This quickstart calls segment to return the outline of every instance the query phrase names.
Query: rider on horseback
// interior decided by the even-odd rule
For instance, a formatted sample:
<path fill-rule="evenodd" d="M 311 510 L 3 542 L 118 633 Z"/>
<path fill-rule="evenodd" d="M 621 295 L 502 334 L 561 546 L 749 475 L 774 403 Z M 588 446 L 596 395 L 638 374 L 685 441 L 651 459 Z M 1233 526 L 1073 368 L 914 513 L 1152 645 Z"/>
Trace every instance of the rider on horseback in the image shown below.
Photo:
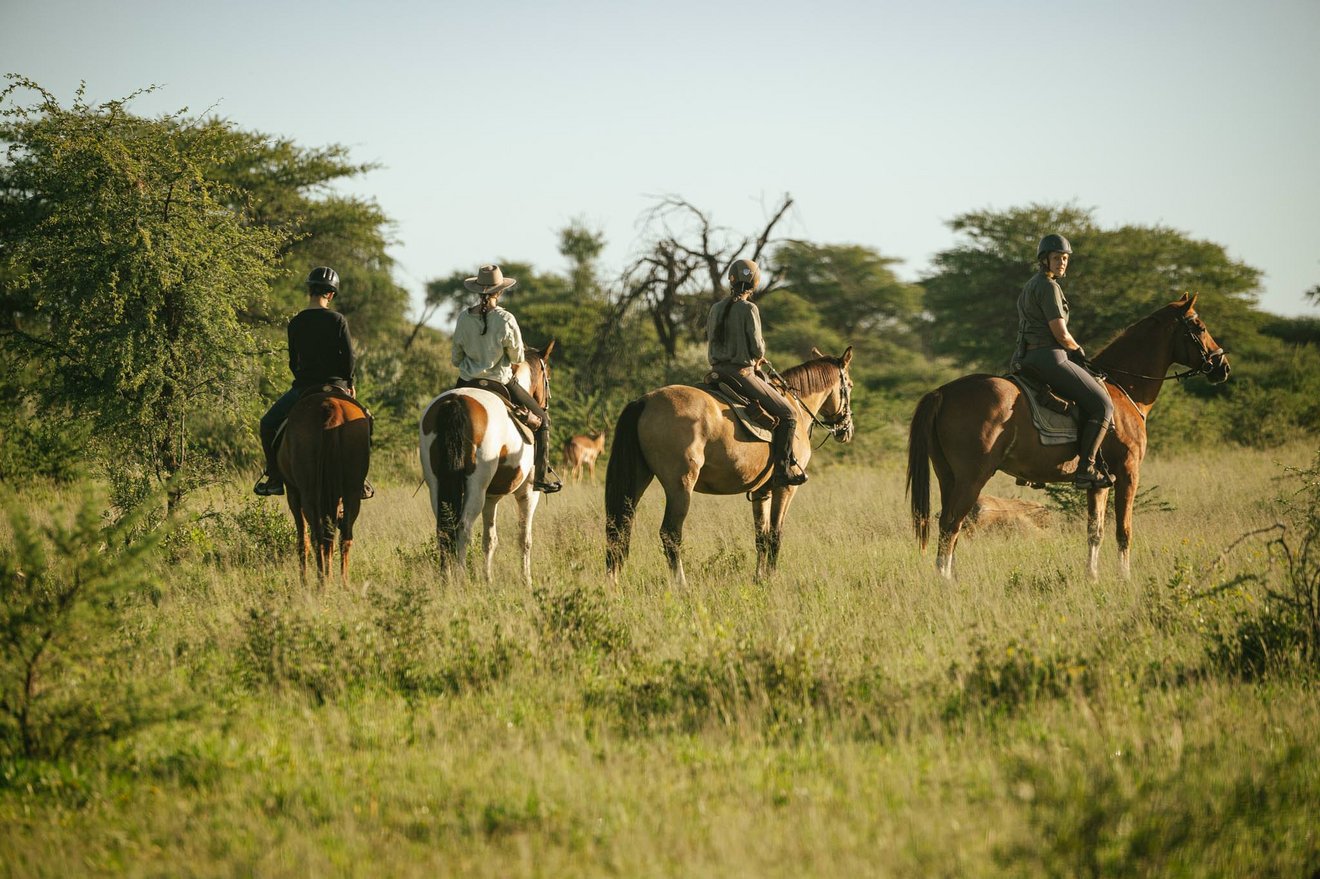
<path fill-rule="evenodd" d="M 500 295 L 517 283 L 515 279 L 505 278 L 497 265 L 482 265 L 476 277 L 464 279 L 464 287 L 480 296 L 479 302 L 460 313 L 452 337 L 452 364 L 460 369 L 458 387 L 482 387 L 482 380 L 498 382 L 505 387 L 511 400 L 531 413 L 540 423 L 534 430 L 534 467 L 533 488 L 544 493 L 558 492 L 562 487 L 561 481 L 547 477 L 550 434 L 550 419 L 548 414 L 514 378 L 513 365 L 524 360 L 525 352 L 520 329 L 514 315 L 498 306 Z"/>
<path fill-rule="evenodd" d="M 1069 305 L 1057 280 L 1065 276 L 1072 248 L 1066 237 L 1049 233 L 1038 244 L 1038 271 L 1025 285 L 1018 299 L 1019 333 L 1011 370 L 1016 371 L 1018 364 L 1034 367 L 1053 389 L 1076 401 L 1085 417 L 1079 440 L 1079 463 L 1073 484 L 1080 488 L 1106 488 L 1113 484 L 1112 476 L 1096 466 L 1097 453 L 1114 417 L 1114 407 L 1108 391 L 1090 370 L 1083 350 L 1068 330 Z"/>
<path fill-rule="evenodd" d="M 260 496 L 281 495 L 285 494 L 283 480 L 275 459 L 275 441 L 279 430 L 297 401 L 308 388 L 333 384 L 355 397 L 354 374 L 356 361 L 347 322 L 342 315 L 328 308 L 339 289 L 339 276 L 332 267 L 316 267 L 307 275 L 308 305 L 290 320 L 288 327 L 289 366 L 294 378 L 291 389 L 277 399 L 260 421 L 260 434 L 266 461 L 265 472 L 253 490 Z M 370 498 L 374 493 L 368 482 L 364 485 L 363 498 Z"/>
<path fill-rule="evenodd" d="M 807 475 L 794 458 L 792 448 L 796 422 L 792 405 L 767 382 L 757 368 L 765 359 L 765 345 L 762 335 L 758 307 L 749 300 L 760 281 L 760 269 L 751 259 L 738 259 L 729 268 L 730 295 L 712 305 L 707 322 L 708 356 L 712 370 L 746 397 L 757 402 L 778 420 L 772 435 L 771 454 L 775 472 L 773 483 L 782 486 L 800 485 L 807 480 Z"/>

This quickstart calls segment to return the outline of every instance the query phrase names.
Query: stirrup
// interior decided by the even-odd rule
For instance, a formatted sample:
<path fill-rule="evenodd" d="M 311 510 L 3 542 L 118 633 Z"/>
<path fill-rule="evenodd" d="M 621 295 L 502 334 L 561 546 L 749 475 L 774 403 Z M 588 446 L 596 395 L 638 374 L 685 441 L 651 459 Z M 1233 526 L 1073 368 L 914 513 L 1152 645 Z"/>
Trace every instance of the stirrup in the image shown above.
<path fill-rule="evenodd" d="M 808 479 L 806 471 L 797 465 L 781 467 L 776 467 L 772 480 L 772 484 L 779 487 L 798 486 L 804 484 Z"/>
<path fill-rule="evenodd" d="M 264 476 L 253 488 L 254 493 L 259 496 L 281 496 L 285 494 L 284 484 L 280 481 L 274 480 Z"/>
<path fill-rule="evenodd" d="M 1074 478 L 1073 485 L 1078 488 L 1091 489 L 1111 488 L 1114 484 L 1113 475 L 1094 467 L 1084 470 L 1079 470 Z"/>
<path fill-rule="evenodd" d="M 554 493 L 560 491 L 563 487 L 562 482 L 558 481 L 551 482 L 543 480 L 533 482 L 533 489 L 546 494 Z"/>

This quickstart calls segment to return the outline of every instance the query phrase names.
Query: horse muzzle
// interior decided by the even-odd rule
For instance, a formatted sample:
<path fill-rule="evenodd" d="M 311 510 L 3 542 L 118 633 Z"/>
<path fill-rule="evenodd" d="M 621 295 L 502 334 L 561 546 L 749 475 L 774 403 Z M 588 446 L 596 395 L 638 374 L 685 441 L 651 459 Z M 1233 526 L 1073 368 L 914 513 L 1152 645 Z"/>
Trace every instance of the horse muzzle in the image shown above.
<path fill-rule="evenodd" d="M 1209 368 L 1207 372 L 1207 378 L 1210 383 L 1214 384 L 1223 383 L 1228 380 L 1231 372 L 1231 367 L 1227 355 L 1221 352 L 1211 356 L 1208 360 Z"/>

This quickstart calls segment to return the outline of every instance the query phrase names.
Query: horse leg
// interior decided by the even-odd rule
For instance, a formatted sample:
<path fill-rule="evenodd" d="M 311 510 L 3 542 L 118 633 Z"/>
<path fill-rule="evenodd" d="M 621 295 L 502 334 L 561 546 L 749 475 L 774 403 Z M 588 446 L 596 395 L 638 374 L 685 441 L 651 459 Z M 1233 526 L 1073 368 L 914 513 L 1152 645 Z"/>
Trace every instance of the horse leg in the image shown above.
<path fill-rule="evenodd" d="M 307 523 L 301 508 L 301 500 L 297 491 L 290 486 L 286 485 L 286 499 L 295 522 L 296 536 L 296 545 L 300 566 L 300 579 L 305 585 L 309 548 L 307 528 Z"/>
<path fill-rule="evenodd" d="M 769 555 L 770 535 L 770 493 L 768 489 L 763 489 L 751 496 L 754 531 L 757 559 L 755 576 L 758 581 L 767 576 L 769 568 L 766 561 Z"/>
<path fill-rule="evenodd" d="M 531 587 L 532 583 L 531 566 L 532 522 L 541 494 L 531 489 L 529 483 L 525 483 L 514 495 L 519 515 L 520 541 L 523 580 L 526 587 Z"/>
<path fill-rule="evenodd" d="M 1103 534 L 1103 528 L 1109 491 L 1108 487 L 1088 490 L 1088 574 L 1093 581 L 1099 578 L 1099 557 Z"/>
<path fill-rule="evenodd" d="M 496 495 L 487 497 L 482 509 L 484 564 L 484 575 L 487 583 L 491 583 L 493 579 L 493 563 L 494 553 L 498 543 L 498 538 L 496 526 L 497 507 L 502 496 Z"/>
<path fill-rule="evenodd" d="M 666 480 L 662 482 L 666 497 L 666 506 L 660 530 L 660 535 L 663 549 L 670 568 L 672 583 L 679 588 L 687 588 L 686 580 L 681 558 L 682 528 L 690 507 L 691 494 L 696 481 L 696 475 L 699 470 L 699 466 L 675 480 Z"/>
<path fill-rule="evenodd" d="M 340 575 L 342 583 L 347 586 L 349 582 L 349 560 L 353 539 L 353 525 L 360 511 L 360 489 L 357 498 L 349 497 L 343 498 L 341 516 L 338 523 L 340 538 Z"/>
<path fill-rule="evenodd" d="M 964 474 L 956 474 L 952 468 L 935 466 L 937 478 L 940 484 L 941 508 L 939 519 L 939 537 L 936 564 L 938 572 L 946 579 L 952 579 L 955 548 L 963 523 L 975 505 L 984 486 L 996 469 L 983 464 L 980 470 Z"/>
<path fill-rule="evenodd" d="M 1139 480 L 1137 472 L 1125 473 L 1120 471 L 1116 476 L 1114 489 L 1115 497 L 1116 540 L 1118 548 L 1120 576 L 1125 579 L 1130 578 L 1130 545 L 1132 529 L 1132 514 Z"/>
<path fill-rule="evenodd" d="M 773 573 L 776 567 L 781 544 L 783 523 L 792 500 L 796 493 L 796 486 L 788 486 L 774 490 L 772 496 L 770 518 L 770 529 L 767 552 L 767 568 L 769 573 Z"/>
<path fill-rule="evenodd" d="M 454 549 L 455 553 L 454 561 L 457 568 L 466 574 L 467 568 L 467 551 L 477 520 L 481 518 L 486 497 L 485 489 L 489 482 L 489 478 L 479 481 L 469 477 L 462 511 L 457 524 Z"/>

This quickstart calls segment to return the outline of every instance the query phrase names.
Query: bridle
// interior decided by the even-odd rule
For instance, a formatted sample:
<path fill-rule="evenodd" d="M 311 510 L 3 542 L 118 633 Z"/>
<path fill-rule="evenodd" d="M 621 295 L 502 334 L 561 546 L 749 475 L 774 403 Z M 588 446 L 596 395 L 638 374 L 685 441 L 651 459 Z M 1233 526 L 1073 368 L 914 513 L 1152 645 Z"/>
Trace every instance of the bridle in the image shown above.
<path fill-rule="evenodd" d="M 1196 347 L 1200 357 L 1200 363 L 1181 373 L 1163 376 L 1152 376 L 1133 372 L 1110 365 L 1096 366 L 1107 372 L 1119 373 L 1127 376 L 1141 379 L 1158 381 L 1179 380 L 1208 373 L 1217 367 L 1213 359 L 1219 358 L 1221 363 L 1226 351 L 1221 347 L 1210 349 L 1202 342 L 1201 329 L 1195 324 L 1195 313 L 1187 312 L 1177 319 Z"/>
<path fill-rule="evenodd" d="M 852 414 L 850 401 L 851 391 L 844 366 L 839 365 L 839 410 L 836 415 L 828 419 L 820 418 L 818 412 L 813 412 L 801 399 L 797 392 L 769 362 L 765 360 L 764 364 L 768 373 L 779 382 L 785 390 L 811 419 L 812 425 L 808 432 L 809 439 L 811 429 L 818 425 L 837 440 L 853 430 Z"/>

